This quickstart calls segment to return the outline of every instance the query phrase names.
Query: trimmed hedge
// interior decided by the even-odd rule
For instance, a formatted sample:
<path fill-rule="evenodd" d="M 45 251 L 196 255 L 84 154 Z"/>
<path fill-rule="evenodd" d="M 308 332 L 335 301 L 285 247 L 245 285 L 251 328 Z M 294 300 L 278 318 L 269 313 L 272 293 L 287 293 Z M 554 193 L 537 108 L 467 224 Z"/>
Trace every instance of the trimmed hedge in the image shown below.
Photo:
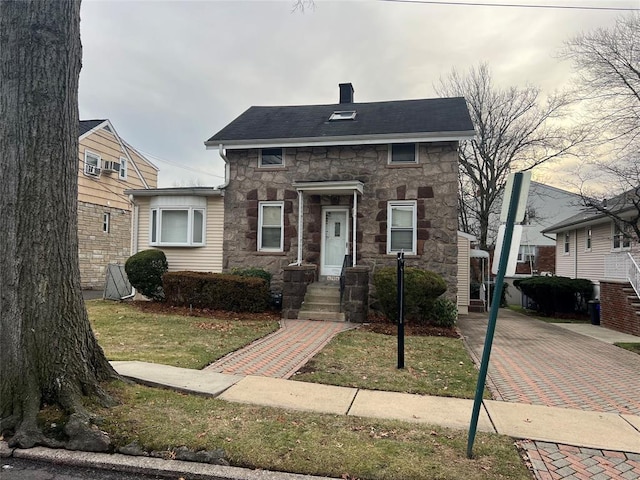
<path fill-rule="evenodd" d="M 197 272 L 182 271 L 166 273 L 163 277 L 163 284 L 166 302 L 174 306 L 189 306 L 206 309 L 245 312 L 262 312 L 268 309 L 270 302 L 269 288 L 265 279 L 253 277 L 245 277 L 237 275 Z"/>
<path fill-rule="evenodd" d="M 164 252 L 156 249 L 152 249 L 139 252 L 128 258 L 125 264 L 125 271 L 129 281 L 134 288 L 143 295 L 154 300 L 159 301 L 164 299 L 162 279 L 163 274 L 168 271 L 168 264 Z"/>
<path fill-rule="evenodd" d="M 246 277 L 251 277 L 260 278 L 264 279 L 269 286 L 273 275 L 265 270 L 261 268 L 253 267 L 247 268 L 233 268 L 230 274 Z"/>
<path fill-rule="evenodd" d="M 430 313 L 430 322 L 431 324 L 439 327 L 450 328 L 455 325 L 457 318 L 457 305 L 449 299 L 441 296 L 436 299 L 433 303 L 433 307 Z"/>
<path fill-rule="evenodd" d="M 556 313 L 572 313 L 582 311 L 586 308 L 587 302 L 592 298 L 593 292 L 593 285 L 591 281 L 587 279 L 572 279 L 567 277 L 553 276 L 538 276 L 514 281 L 514 285 L 523 293 L 534 301 L 537 305 L 537 310 L 547 316 L 552 316 Z"/>
<path fill-rule="evenodd" d="M 405 306 L 405 321 L 420 324 L 432 324 L 433 305 L 435 300 L 447 290 L 447 285 L 443 278 L 435 272 L 406 266 L 404 281 L 405 290 L 404 294 Z M 388 319 L 395 322 L 397 318 L 397 272 L 396 267 L 381 267 L 374 272 L 374 282 L 377 299 L 379 300 L 382 311 Z"/>

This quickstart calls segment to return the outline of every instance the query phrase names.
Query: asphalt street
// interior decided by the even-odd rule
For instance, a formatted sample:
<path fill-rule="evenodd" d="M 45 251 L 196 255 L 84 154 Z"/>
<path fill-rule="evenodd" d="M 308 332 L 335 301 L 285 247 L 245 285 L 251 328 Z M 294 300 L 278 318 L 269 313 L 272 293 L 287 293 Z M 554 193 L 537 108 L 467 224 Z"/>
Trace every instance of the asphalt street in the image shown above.
<path fill-rule="evenodd" d="M 3 458 L 0 462 L 1 466 L 0 473 L 0 480 L 169 480 L 171 479 L 178 480 L 180 476 L 160 476 L 128 473 L 102 469 L 75 467 L 51 463 L 38 462 L 24 459 L 14 458 Z"/>

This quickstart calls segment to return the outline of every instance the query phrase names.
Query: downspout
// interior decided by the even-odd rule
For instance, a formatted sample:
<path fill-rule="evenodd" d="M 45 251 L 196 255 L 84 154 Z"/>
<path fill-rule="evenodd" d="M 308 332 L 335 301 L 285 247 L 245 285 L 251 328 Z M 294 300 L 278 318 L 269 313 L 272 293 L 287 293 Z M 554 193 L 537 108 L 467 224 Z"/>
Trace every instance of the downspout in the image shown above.
<path fill-rule="evenodd" d="M 220 157 L 224 160 L 225 164 L 225 183 L 217 187 L 220 191 L 224 189 L 229 185 L 230 177 L 230 166 L 228 158 L 227 158 L 223 144 L 219 144 L 218 150 Z"/>
<path fill-rule="evenodd" d="M 303 230 L 304 226 L 303 213 L 303 192 L 300 190 L 298 190 L 298 237 L 297 260 L 295 265 L 299 266 L 302 264 L 303 248 Z"/>
<path fill-rule="evenodd" d="M 133 206 L 132 221 L 132 228 L 130 246 L 131 256 L 138 252 L 138 225 L 139 205 L 135 201 L 133 195 L 129 195 L 129 200 Z M 121 297 L 120 296 L 120 300 L 126 300 L 132 298 L 136 295 L 136 290 L 132 285 L 132 294 Z"/>
<path fill-rule="evenodd" d="M 574 230 L 575 240 L 574 245 L 575 243 L 574 254 L 574 278 L 577 279 L 578 277 L 577 273 L 578 265 L 578 229 Z"/>

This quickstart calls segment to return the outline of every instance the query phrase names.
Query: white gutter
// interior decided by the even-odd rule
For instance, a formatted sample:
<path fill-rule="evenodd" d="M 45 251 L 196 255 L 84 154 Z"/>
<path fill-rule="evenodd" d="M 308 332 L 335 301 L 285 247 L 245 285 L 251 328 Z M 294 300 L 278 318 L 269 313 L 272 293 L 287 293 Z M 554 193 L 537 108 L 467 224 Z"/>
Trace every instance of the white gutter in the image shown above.
<path fill-rule="evenodd" d="M 230 178 L 230 164 L 225 152 L 224 145 L 219 143 L 218 148 L 218 152 L 220 156 L 225 162 L 225 183 L 217 187 L 217 188 L 221 190 L 226 188 L 229 184 Z"/>

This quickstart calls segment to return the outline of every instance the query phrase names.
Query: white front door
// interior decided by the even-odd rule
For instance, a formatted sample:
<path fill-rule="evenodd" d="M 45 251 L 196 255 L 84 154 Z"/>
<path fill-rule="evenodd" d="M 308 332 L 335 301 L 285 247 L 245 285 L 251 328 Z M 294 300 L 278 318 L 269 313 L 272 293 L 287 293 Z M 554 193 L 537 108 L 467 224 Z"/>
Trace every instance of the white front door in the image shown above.
<path fill-rule="evenodd" d="M 338 276 L 340 275 L 345 255 L 348 250 L 348 241 L 349 237 L 348 226 L 348 208 L 342 208 L 333 207 L 323 209 L 322 226 L 323 235 L 321 249 L 321 266 L 320 275 Z"/>

